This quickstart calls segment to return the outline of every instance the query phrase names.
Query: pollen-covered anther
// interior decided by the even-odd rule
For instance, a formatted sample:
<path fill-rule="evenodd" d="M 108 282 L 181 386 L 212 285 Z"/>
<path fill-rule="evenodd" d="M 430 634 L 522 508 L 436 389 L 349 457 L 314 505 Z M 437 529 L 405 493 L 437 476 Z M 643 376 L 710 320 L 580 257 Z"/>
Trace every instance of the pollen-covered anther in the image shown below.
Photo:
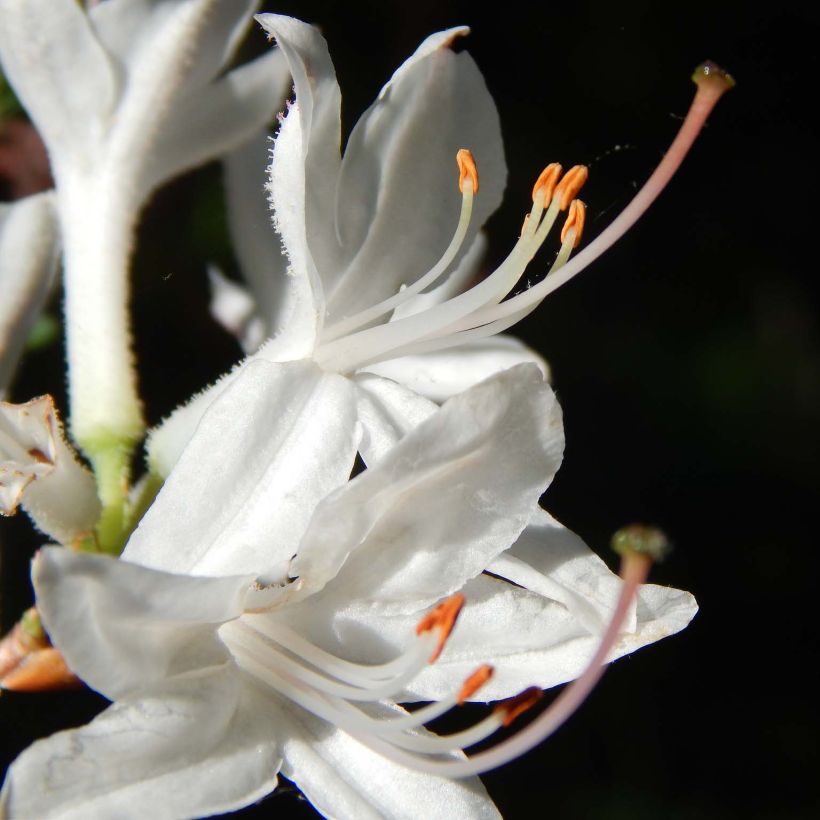
<path fill-rule="evenodd" d="M 460 593 L 456 593 L 437 606 L 421 620 L 417 626 L 416 633 L 420 635 L 435 629 L 439 630 L 438 642 L 434 651 L 429 659 L 429 663 L 436 662 L 453 628 L 465 601 L 464 596 Z"/>
<path fill-rule="evenodd" d="M 480 689 L 492 676 L 494 672 L 494 668 L 490 665 L 483 665 L 467 678 L 457 696 L 457 704 L 462 705 Z"/>
<path fill-rule="evenodd" d="M 582 200 L 574 199 L 570 205 L 567 217 L 561 232 L 561 239 L 562 243 L 567 240 L 570 231 L 574 231 L 572 248 L 577 248 L 581 240 L 585 223 L 586 206 Z"/>
<path fill-rule="evenodd" d="M 588 168 L 583 165 L 577 165 L 569 169 L 555 188 L 554 196 L 560 196 L 560 202 L 559 207 L 561 211 L 567 210 L 570 205 L 587 181 L 589 174 Z"/>
<path fill-rule="evenodd" d="M 477 167 L 472 152 L 468 149 L 463 148 L 458 151 L 456 157 L 459 169 L 459 189 L 463 194 L 465 181 L 469 179 L 472 184 L 472 191 L 475 195 L 479 189 L 479 183 Z"/>
<path fill-rule="evenodd" d="M 531 708 L 540 701 L 543 696 L 543 691 L 537 687 L 531 687 L 512 697 L 495 705 L 494 710 L 496 714 L 503 713 L 502 726 L 508 726 L 520 715 Z"/>
<path fill-rule="evenodd" d="M 543 170 L 537 179 L 533 187 L 532 196 L 534 202 L 540 190 L 544 188 L 544 202 L 549 203 L 553 196 L 563 169 L 559 163 L 551 163 Z"/>

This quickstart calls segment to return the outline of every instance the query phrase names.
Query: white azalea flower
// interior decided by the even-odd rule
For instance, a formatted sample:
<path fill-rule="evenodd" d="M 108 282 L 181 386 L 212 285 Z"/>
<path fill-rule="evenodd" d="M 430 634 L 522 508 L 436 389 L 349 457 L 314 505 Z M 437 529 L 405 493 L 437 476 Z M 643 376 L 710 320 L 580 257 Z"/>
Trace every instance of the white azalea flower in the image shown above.
<path fill-rule="evenodd" d="M 260 194 L 248 197 L 262 161 L 259 145 L 228 159 L 227 179 L 240 260 L 251 283 L 251 294 L 215 275 L 214 313 L 255 352 L 248 360 L 286 361 L 309 357 L 324 369 L 352 377 L 359 395 L 359 420 L 363 426 L 362 455 L 368 464 L 436 406 L 425 398 L 440 401 L 499 370 L 524 361 L 536 362 L 546 375 L 544 360 L 515 340 L 495 335 L 531 311 L 550 291 L 582 269 L 634 223 L 674 172 L 725 85 L 716 73 L 702 75 L 697 99 L 680 135 L 650 180 L 618 219 L 582 253 L 569 260 L 583 228 L 584 207 L 575 197 L 587 176 L 581 165 L 564 174 L 557 164 L 548 165 L 534 185 L 532 209 L 518 242 L 499 268 L 475 286 L 467 287 L 484 250 L 479 228 L 500 202 L 506 176 L 498 115 L 479 70 L 468 54 L 452 52 L 448 46 L 468 29 L 456 28 L 429 36 L 392 77 L 354 129 L 341 158 L 340 91 L 324 39 L 314 27 L 288 17 L 266 14 L 256 18 L 278 43 L 294 78 L 295 98 L 275 140 L 269 171 L 270 204 L 285 256 L 257 230 L 266 222 Z M 166 477 L 208 403 L 235 378 L 236 370 L 177 411 L 152 434 L 148 451 L 153 470 Z M 549 277 L 525 292 L 503 302 L 564 211 L 561 247 Z"/>
<path fill-rule="evenodd" d="M 2 795 L 8 815 L 69 818 L 95 816 L 177 818 L 227 811 L 246 805 L 274 789 L 278 770 L 295 781 L 318 810 L 332 817 L 498 817 L 496 810 L 472 772 L 486 768 L 479 755 L 469 760 L 461 751 L 494 731 L 527 700 L 507 702 L 466 733 L 438 739 L 421 727 L 464 699 L 506 698 L 530 684 L 549 686 L 578 675 L 600 642 L 601 622 L 624 623 L 618 642 L 610 624 L 603 650 L 612 658 L 682 628 L 696 611 L 686 592 L 643 586 L 637 608 L 629 604 L 635 581 L 612 614 L 620 583 L 579 541 L 565 538 L 560 552 L 533 557 L 532 544 L 521 543 L 520 566 L 541 589 L 529 590 L 480 573 L 522 533 L 537 499 L 557 469 L 563 445 L 559 407 L 536 368 L 527 364 L 499 374 L 445 403 L 370 469 L 322 498 L 311 475 L 293 483 L 295 459 L 322 474 L 322 446 L 303 447 L 311 438 L 310 424 L 332 428 L 324 444 L 345 450 L 350 465 L 357 445 L 344 418 L 355 413 L 355 392 L 350 381 L 305 362 L 280 364 L 258 361 L 249 364 L 212 404 L 156 504 L 167 503 L 163 516 L 147 515 L 120 560 L 46 548 L 35 561 L 33 576 L 44 623 L 73 671 L 116 703 L 87 726 L 34 743 L 10 768 Z M 177 545 L 182 529 L 175 517 L 196 494 L 204 495 L 212 513 L 191 541 Z M 432 603 L 460 589 L 467 598 L 463 616 L 438 662 L 428 664 L 448 635 L 459 604 L 453 599 L 425 618 Z M 281 413 L 271 447 L 260 423 L 271 409 Z M 535 742 L 522 733 L 512 746 L 494 747 L 506 759 Z M 221 470 L 198 458 L 220 439 Z M 272 507 L 268 493 L 286 485 L 296 497 Z M 396 700 L 432 700 L 412 716 L 396 706 Z M 265 540 L 266 550 L 243 552 L 240 544 Z M 302 412 L 312 397 L 314 414 Z M 250 504 L 242 495 L 255 486 Z"/>
<path fill-rule="evenodd" d="M 29 333 L 47 298 L 54 280 L 57 267 L 58 249 L 57 229 L 51 194 L 38 194 L 13 203 L 0 203 L 0 398 L 4 397 Z"/>
<path fill-rule="evenodd" d="M 138 212 L 154 188 L 173 176 L 236 147 L 266 125 L 279 106 L 288 76 L 277 54 L 269 54 L 220 76 L 258 4 L 255 0 L 107 0 L 86 10 L 75 0 L 0 0 L 0 56 L 4 71 L 47 144 L 56 186 L 56 206 L 63 239 L 72 433 L 92 457 L 139 440 L 144 428 L 136 389 L 127 316 L 127 272 Z"/>

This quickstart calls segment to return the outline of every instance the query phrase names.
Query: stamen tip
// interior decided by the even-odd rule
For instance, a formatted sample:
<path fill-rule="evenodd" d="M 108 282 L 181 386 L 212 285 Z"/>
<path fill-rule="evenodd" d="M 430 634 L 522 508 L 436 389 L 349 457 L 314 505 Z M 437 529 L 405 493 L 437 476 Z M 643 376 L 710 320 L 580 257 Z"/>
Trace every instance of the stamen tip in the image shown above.
<path fill-rule="evenodd" d="M 561 239 L 562 243 L 567 240 L 568 234 L 573 231 L 572 248 L 577 248 L 581 240 L 585 223 L 586 207 L 584 202 L 575 198 L 570 204 L 568 215 L 561 232 Z"/>
<path fill-rule="evenodd" d="M 564 211 L 568 208 L 588 179 L 589 175 L 588 167 L 583 165 L 576 165 L 569 169 L 555 188 L 554 197 L 560 197 L 559 204 L 560 211 Z"/>
<path fill-rule="evenodd" d="M 532 198 L 534 202 L 539 191 L 544 188 L 544 202 L 549 203 L 552 198 L 559 179 L 563 170 L 561 164 L 553 162 L 549 164 L 540 174 L 535 183 L 532 192 Z"/>
<path fill-rule="evenodd" d="M 494 673 L 494 668 L 490 665 L 483 665 L 476 670 L 464 683 L 458 695 L 457 704 L 462 705 L 491 678 Z"/>
<path fill-rule="evenodd" d="M 660 562 L 671 552 L 671 544 L 663 531 L 658 528 L 643 524 L 632 524 L 618 530 L 612 535 L 611 546 L 613 550 L 624 558 L 636 555 L 645 556 L 655 562 Z"/>
<path fill-rule="evenodd" d="M 469 179 L 472 184 L 472 194 L 478 193 L 479 187 L 479 182 L 477 168 L 472 152 L 469 149 L 463 148 L 457 152 L 456 158 L 459 169 L 459 189 L 463 194 L 465 182 Z"/>
<path fill-rule="evenodd" d="M 418 635 L 435 629 L 439 629 L 439 639 L 435 650 L 429 660 L 431 664 L 438 659 L 459 615 L 465 601 L 464 594 L 456 593 L 445 600 L 424 616 L 417 626 L 416 631 Z"/>
<path fill-rule="evenodd" d="M 504 713 L 501 724 L 505 727 L 509 726 L 516 718 L 540 701 L 543 696 L 543 691 L 537 687 L 531 687 L 508 699 L 500 702 L 494 707 L 494 711 Z"/>

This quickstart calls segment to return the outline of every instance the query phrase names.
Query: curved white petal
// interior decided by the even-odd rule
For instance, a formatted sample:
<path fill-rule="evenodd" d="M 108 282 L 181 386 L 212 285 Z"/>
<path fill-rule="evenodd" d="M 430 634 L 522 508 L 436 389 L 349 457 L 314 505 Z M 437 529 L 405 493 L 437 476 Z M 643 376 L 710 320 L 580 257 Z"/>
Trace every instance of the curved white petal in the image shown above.
<path fill-rule="evenodd" d="M 384 456 L 409 432 L 432 415 L 438 408 L 434 403 L 394 381 L 370 373 L 360 373 L 353 378 L 357 391 L 357 412 L 363 433 L 359 448 L 362 457 L 368 467 L 373 467 Z"/>
<path fill-rule="evenodd" d="M 265 324 L 257 313 L 257 304 L 247 289 L 224 276 L 222 272 L 211 264 L 207 270 L 211 292 L 210 313 L 228 332 L 235 336 L 244 350 L 250 352 L 258 348 L 264 340 L 266 333 Z"/>
<path fill-rule="evenodd" d="M 274 789 L 281 760 L 277 747 L 277 729 L 264 706 L 249 688 L 244 687 L 233 669 L 216 668 L 170 680 L 157 687 L 116 703 L 86 726 L 59 733 L 33 744 L 10 766 L 3 789 L 0 814 L 44 820 L 85 820 L 92 818 L 175 820 L 233 811 L 254 802 Z"/>
<path fill-rule="evenodd" d="M 559 466 L 564 444 L 560 410 L 554 396 L 534 366 L 522 365 L 495 376 L 453 399 L 399 442 L 377 465 L 354 479 L 319 505 L 294 562 L 293 571 L 302 579 L 304 591 L 318 590 L 333 579 L 327 593 L 348 604 L 359 600 L 383 611 L 412 609 L 420 600 L 433 601 L 460 588 L 466 580 L 480 573 L 491 560 L 514 542 L 528 521 L 533 507 Z"/>
<path fill-rule="evenodd" d="M 498 113 L 481 74 L 469 54 L 450 51 L 450 43 L 468 30 L 460 28 L 431 35 L 396 73 L 355 127 L 345 148 L 336 201 L 336 214 L 346 267 L 335 266 L 339 275 L 326 283 L 328 315 L 340 319 L 392 295 L 403 285 L 415 281 L 437 262 L 453 236 L 461 208 L 456 154 L 460 148 L 469 148 L 475 156 L 481 185 L 474 202 L 472 220 L 463 248 L 469 248 L 480 227 L 500 204 L 507 177 Z"/>
<path fill-rule="evenodd" d="M 264 184 L 265 171 L 268 166 L 271 142 L 267 134 L 263 133 L 224 158 L 224 180 L 231 237 L 242 275 L 248 285 L 265 327 L 265 336 L 272 336 L 286 329 L 293 334 L 293 324 L 300 320 L 296 304 L 298 297 L 298 283 L 295 278 L 286 276 L 287 261 L 273 228 L 272 219 Z"/>
<path fill-rule="evenodd" d="M 492 562 L 486 570 L 520 586 L 562 603 L 588 631 L 594 634 L 602 634 L 605 629 L 620 594 L 621 580 L 574 532 L 567 529 L 544 510 L 536 508 L 529 523 L 515 544 Z M 635 607 L 633 606 L 625 623 L 625 630 L 635 630 Z"/>
<path fill-rule="evenodd" d="M 59 168 L 67 159 L 90 165 L 94 157 L 100 135 L 116 100 L 118 84 L 108 55 L 98 40 L 82 7 L 74 0 L 2 0 L 0 7 L 3 23 L 0 27 L 0 57 L 5 72 L 48 147 L 52 163 Z"/>
<path fill-rule="evenodd" d="M 216 157 L 233 151 L 268 125 L 275 114 L 282 108 L 290 86 L 290 78 L 284 58 L 279 52 L 271 52 L 237 68 L 215 81 L 185 95 L 175 104 L 173 114 L 164 128 L 159 131 L 142 178 L 145 193 L 171 178 Z M 259 170 L 257 182 L 261 191 L 264 177 L 264 164 Z"/>
<path fill-rule="evenodd" d="M 70 668 L 94 689 L 113 699 L 177 674 L 223 663 L 230 657 L 214 632 L 219 624 L 242 614 L 245 595 L 254 576 L 215 578 L 174 575 L 105 556 L 85 554 L 53 547 L 41 550 L 33 561 L 32 574 L 39 611 L 54 644 L 61 650 Z"/>
<path fill-rule="evenodd" d="M 53 204 L 53 194 L 49 192 L 28 197 L 12 204 L 0 203 L 0 399 L 4 395 L 22 352 L 28 334 L 50 292 L 57 269 L 58 234 Z"/>
<path fill-rule="evenodd" d="M 549 379 L 549 367 L 542 356 L 513 337 L 505 335 L 497 335 L 435 352 L 392 359 L 367 367 L 366 370 L 401 383 L 417 393 L 434 401 L 440 402 L 471 387 L 496 373 L 522 363 L 529 362 L 538 366 L 545 381 Z"/>
<path fill-rule="evenodd" d="M 309 244 L 311 260 L 322 279 L 338 265 L 340 250 L 334 228 L 334 197 L 340 165 L 341 123 L 340 119 L 341 95 L 326 42 L 316 28 L 293 18 L 272 14 L 261 14 L 256 18 L 285 54 L 293 78 L 296 102 L 286 120 L 287 128 L 281 131 L 275 145 L 271 169 L 272 201 L 288 253 L 292 257 L 297 243 L 289 236 L 296 233 L 296 226 L 289 228 L 290 215 L 307 232 L 305 241 Z M 302 275 L 302 271 L 294 265 L 296 275 Z M 288 207 L 288 200 L 299 204 Z"/>
<path fill-rule="evenodd" d="M 75 452 L 66 441 L 51 396 L 44 396 L 22 404 L 0 403 L 0 514 L 12 515 L 20 502 L 37 526 L 60 543 L 70 543 L 76 538 L 93 531 L 101 509 L 92 475 L 78 460 Z"/>
<path fill-rule="evenodd" d="M 461 780 L 452 780 L 419 773 L 393 763 L 363 746 L 350 736 L 296 707 L 284 707 L 278 717 L 283 755 L 282 773 L 296 783 L 311 803 L 322 815 L 343 820 L 377 820 L 381 818 L 447 820 L 458 818 L 497 819 L 500 815 L 477 777 Z M 380 707 L 373 716 L 401 710 Z"/>
<path fill-rule="evenodd" d="M 129 560 L 155 568 L 208 575 L 271 572 L 276 579 L 285 574 L 317 502 L 348 479 L 357 448 L 354 387 L 348 379 L 323 372 L 310 362 L 274 363 L 258 360 L 247 362 L 208 409 L 157 498 L 130 539 L 123 554 Z"/>
<path fill-rule="evenodd" d="M 548 688 L 576 678 L 584 669 L 596 650 L 601 634 L 588 632 L 578 619 L 564 607 L 546 598 L 486 576 L 481 576 L 464 586 L 468 602 L 440 659 L 426 669 L 412 684 L 413 695 L 423 700 L 440 696 L 452 688 L 452 682 L 470 674 L 481 661 L 494 664 L 494 676 L 476 697 L 483 700 L 505 698 L 531 685 Z M 686 591 L 645 584 L 639 591 L 635 629 L 622 634 L 609 656 L 610 661 L 676 633 L 685 628 L 697 612 L 696 600 Z"/>

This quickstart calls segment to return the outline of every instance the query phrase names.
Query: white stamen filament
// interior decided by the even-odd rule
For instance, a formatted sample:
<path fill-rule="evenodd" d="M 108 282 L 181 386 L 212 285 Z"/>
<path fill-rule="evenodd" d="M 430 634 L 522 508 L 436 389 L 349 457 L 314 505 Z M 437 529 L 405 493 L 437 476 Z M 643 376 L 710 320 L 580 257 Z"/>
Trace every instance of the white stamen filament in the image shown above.
<path fill-rule="evenodd" d="M 617 641 L 632 602 L 650 567 L 650 559 L 632 554 L 623 563 L 623 587 L 612 618 L 590 662 L 579 678 L 568 686 L 547 710 L 521 731 L 493 747 L 465 759 L 460 753 L 490 737 L 516 713 L 517 698 L 497 705 L 489 715 L 463 730 L 447 735 L 433 735 L 421 730 L 427 723 L 451 710 L 476 691 L 489 676 L 491 669 L 483 668 L 459 690 L 412 713 L 375 717 L 363 711 L 364 704 L 384 705 L 384 701 L 399 694 L 424 669 L 437 645 L 449 634 L 454 618 L 444 625 L 439 621 L 428 627 L 420 626 L 421 633 L 405 652 L 388 664 L 366 666 L 343 660 L 307 641 L 285 625 L 277 624 L 266 617 L 246 616 L 223 626 L 219 633 L 240 668 L 309 712 L 354 736 L 358 741 L 393 761 L 423 772 L 450 777 L 467 777 L 495 768 L 521 755 L 548 737 L 572 715 L 596 684 Z"/>
<path fill-rule="evenodd" d="M 258 658 L 265 659 L 272 666 L 319 692 L 352 701 L 375 701 L 387 698 L 403 690 L 407 684 L 415 678 L 424 667 L 435 645 L 435 638 L 428 633 L 421 636 L 402 657 L 402 663 L 394 675 L 383 681 L 370 682 L 363 686 L 352 686 L 306 667 L 279 650 L 257 630 L 241 620 L 233 623 L 229 638 L 232 648 L 238 645 Z"/>
<path fill-rule="evenodd" d="M 558 204 L 554 198 L 536 230 L 524 231 L 506 258 L 496 270 L 473 288 L 427 310 L 395 321 L 369 328 L 320 346 L 315 355 L 316 360 L 327 369 L 339 372 L 346 372 L 387 357 L 396 348 L 422 338 L 467 316 L 482 307 L 500 302 L 516 284 L 553 226 L 559 211 Z M 537 197 L 531 212 L 530 223 L 536 225 L 542 209 Z"/>
<path fill-rule="evenodd" d="M 257 679 L 321 718 L 358 737 L 362 734 L 382 738 L 393 747 L 425 754 L 442 754 L 470 747 L 492 735 L 503 723 L 503 718 L 494 712 L 468 729 L 447 736 L 411 735 L 407 733 L 444 714 L 459 703 L 460 693 L 454 693 L 415 712 L 385 719 L 376 719 L 364 713 L 349 701 L 377 703 L 387 695 L 380 689 L 346 694 L 328 678 L 312 673 L 278 652 L 251 627 L 239 620 L 222 632 L 238 665 Z M 403 658 L 420 654 L 414 649 L 421 648 L 425 660 L 412 671 L 411 680 L 426 663 L 426 656 L 435 643 L 435 636 L 427 632 Z"/>
<path fill-rule="evenodd" d="M 548 295 L 577 274 L 615 243 L 640 217 L 654 201 L 680 166 L 714 106 L 729 84 L 709 79 L 698 83 L 698 90 L 681 128 L 661 162 L 645 184 L 620 215 L 588 246 L 570 261 L 565 241 L 551 274 L 522 293 L 502 302 L 518 281 L 550 230 L 558 211 L 555 196 L 539 225 L 543 203 L 534 202 L 532 212 L 516 245 L 498 269 L 472 288 L 428 309 L 394 321 L 345 335 L 340 322 L 334 326 L 332 336 L 326 337 L 315 353 L 316 360 L 327 369 L 344 373 L 390 358 L 442 349 L 500 332 L 526 316 Z M 398 304 L 409 287 L 383 304 Z M 384 312 L 378 314 L 362 313 L 369 321 Z M 424 286 L 412 291 L 411 295 L 430 285 L 426 280 Z"/>
<path fill-rule="evenodd" d="M 283 624 L 276 623 L 267 618 L 253 619 L 254 628 L 292 653 L 302 658 L 316 668 L 323 669 L 338 679 L 365 687 L 375 680 L 383 680 L 392 676 L 403 669 L 406 662 L 404 654 L 387 663 L 375 665 L 366 665 L 350 662 L 323 650 Z"/>
<path fill-rule="evenodd" d="M 322 336 L 322 343 L 327 344 L 367 324 L 394 309 L 411 297 L 421 292 L 436 282 L 446 271 L 461 248 L 467 233 L 471 217 L 474 197 L 472 182 L 468 179 L 464 184 L 460 217 L 455 232 L 449 245 L 440 259 L 426 274 L 391 297 L 369 308 L 342 320 L 324 329 Z"/>

